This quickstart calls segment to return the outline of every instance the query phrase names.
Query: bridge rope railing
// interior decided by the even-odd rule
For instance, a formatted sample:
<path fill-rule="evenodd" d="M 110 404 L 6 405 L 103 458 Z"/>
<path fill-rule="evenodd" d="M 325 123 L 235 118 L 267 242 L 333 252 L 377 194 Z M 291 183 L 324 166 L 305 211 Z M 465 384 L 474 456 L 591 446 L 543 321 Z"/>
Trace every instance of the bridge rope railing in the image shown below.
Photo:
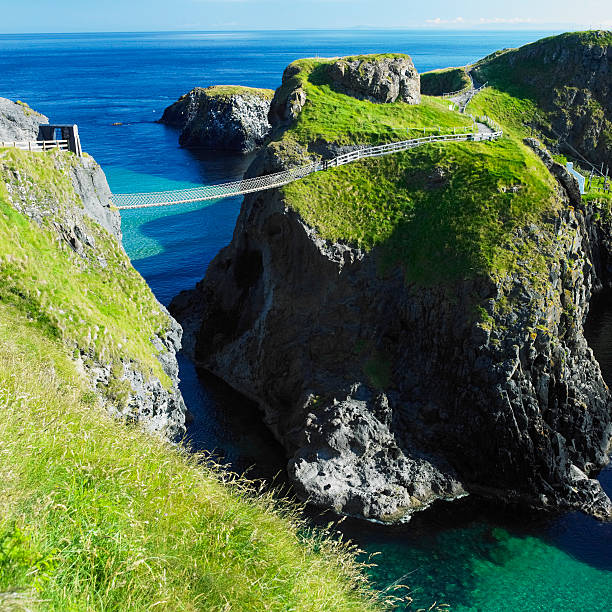
<path fill-rule="evenodd" d="M 415 148 L 429 143 L 495 140 L 504 134 L 500 130 L 489 133 L 472 133 L 433 135 L 380 145 L 360 148 L 326 161 L 317 162 L 276 173 L 214 185 L 159 192 L 112 194 L 113 205 L 122 210 L 164 206 L 205 201 L 248 194 L 282 186 L 317 172 L 344 165 L 361 159 L 378 157 Z"/>

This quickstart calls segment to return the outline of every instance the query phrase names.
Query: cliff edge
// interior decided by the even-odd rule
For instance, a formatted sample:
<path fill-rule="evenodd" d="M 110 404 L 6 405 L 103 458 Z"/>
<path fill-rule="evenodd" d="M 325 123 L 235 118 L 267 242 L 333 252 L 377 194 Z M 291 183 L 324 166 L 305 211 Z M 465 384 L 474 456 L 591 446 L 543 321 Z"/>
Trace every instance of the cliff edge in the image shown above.
<path fill-rule="evenodd" d="M 575 183 L 537 141 L 523 141 L 529 131 L 505 123 L 494 91 L 474 101 L 504 126 L 507 135 L 498 142 L 438 144 L 320 172 L 278 190 L 246 196 L 231 244 L 220 252 L 195 290 L 177 296 L 170 308 L 186 329 L 186 345 L 199 363 L 259 403 L 269 426 L 288 451 L 288 470 L 300 495 L 318 505 L 376 521 L 401 522 L 436 501 L 476 494 L 543 509 L 579 509 L 603 519 L 611 519 L 612 505 L 594 476 L 607 463 L 612 433 L 611 395 L 581 331 L 592 293 L 610 282 L 609 215 L 602 213 L 601 202 L 582 202 Z M 330 81 L 330 60 L 303 60 L 288 67 L 271 109 L 274 139 L 253 163 L 250 174 L 259 174 L 312 161 L 339 150 L 392 139 L 390 127 L 450 125 L 462 119 L 441 101 L 423 96 L 420 104 L 381 103 L 337 91 Z"/>
<path fill-rule="evenodd" d="M 198 147 L 207 149 L 233 151 L 244 153 L 252 152 L 263 144 L 270 131 L 268 116 L 273 91 L 239 86 L 213 86 L 206 88 L 195 88 L 180 98 L 177 102 L 166 108 L 160 122 L 181 129 L 179 144 L 188 147 Z"/>
<path fill-rule="evenodd" d="M 0 228 L 0 301 L 40 324 L 52 336 L 60 338 L 70 349 L 90 381 L 92 388 L 110 412 L 140 423 L 146 429 L 173 439 L 185 432 L 185 405 L 178 387 L 178 369 L 176 354 L 180 347 L 182 329 L 152 294 L 144 281 L 132 266 L 122 247 L 119 211 L 112 207 L 108 184 L 100 166 L 89 155 L 79 158 L 67 152 L 32 153 L 10 148 L 0 149 L 0 205 L 2 209 Z"/>

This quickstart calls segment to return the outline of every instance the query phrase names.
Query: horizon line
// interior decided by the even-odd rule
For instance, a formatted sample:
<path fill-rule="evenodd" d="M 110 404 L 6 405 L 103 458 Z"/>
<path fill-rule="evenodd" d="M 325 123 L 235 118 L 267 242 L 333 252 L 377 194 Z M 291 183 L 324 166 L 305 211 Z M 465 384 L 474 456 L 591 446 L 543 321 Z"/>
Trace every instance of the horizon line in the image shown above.
<path fill-rule="evenodd" d="M 496 33 L 501 32 L 556 32 L 561 30 L 565 33 L 581 31 L 611 31 L 601 27 L 589 27 L 579 24 L 548 24 L 547 28 L 545 24 L 530 24 L 530 27 L 505 27 L 489 28 L 485 26 L 465 27 L 440 27 L 424 25 L 420 26 L 391 27 L 379 26 L 362 26 L 303 28 L 235 28 L 201 29 L 190 28 L 182 29 L 147 30 L 79 30 L 57 31 L 0 32 L 0 36 L 49 35 L 86 34 L 155 34 L 188 33 L 218 33 L 247 32 L 307 32 L 374 31 L 415 32 L 451 32 L 455 33 L 468 32 Z"/>

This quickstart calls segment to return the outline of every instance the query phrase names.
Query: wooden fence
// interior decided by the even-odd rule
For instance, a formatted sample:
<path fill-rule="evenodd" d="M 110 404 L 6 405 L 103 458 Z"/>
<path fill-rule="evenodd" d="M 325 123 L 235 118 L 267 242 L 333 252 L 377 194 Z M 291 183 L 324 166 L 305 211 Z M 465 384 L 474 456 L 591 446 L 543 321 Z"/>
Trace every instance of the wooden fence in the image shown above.
<path fill-rule="evenodd" d="M 0 141 L 0 148 L 7 147 L 11 147 L 34 152 L 39 152 L 57 149 L 60 150 L 69 150 L 69 140 L 45 140 L 43 141 Z"/>

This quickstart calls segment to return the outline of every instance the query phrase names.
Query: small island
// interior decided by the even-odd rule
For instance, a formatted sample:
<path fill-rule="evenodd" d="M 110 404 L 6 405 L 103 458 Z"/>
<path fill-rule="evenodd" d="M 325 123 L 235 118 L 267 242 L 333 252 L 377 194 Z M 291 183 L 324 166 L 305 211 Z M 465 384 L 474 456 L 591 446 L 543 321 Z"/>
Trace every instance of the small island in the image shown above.
<path fill-rule="evenodd" d="M 181 130 L 179 141 L 181 145 L 188 147 L 249 153 L 261 146 L 269 133 L 268 113 L 274 93 L 272 90 L 226 85 L 220 85 L 203 88 L 195 88 L 180 98 L 177 102 L 166 108 L 160 122 Z"/>

